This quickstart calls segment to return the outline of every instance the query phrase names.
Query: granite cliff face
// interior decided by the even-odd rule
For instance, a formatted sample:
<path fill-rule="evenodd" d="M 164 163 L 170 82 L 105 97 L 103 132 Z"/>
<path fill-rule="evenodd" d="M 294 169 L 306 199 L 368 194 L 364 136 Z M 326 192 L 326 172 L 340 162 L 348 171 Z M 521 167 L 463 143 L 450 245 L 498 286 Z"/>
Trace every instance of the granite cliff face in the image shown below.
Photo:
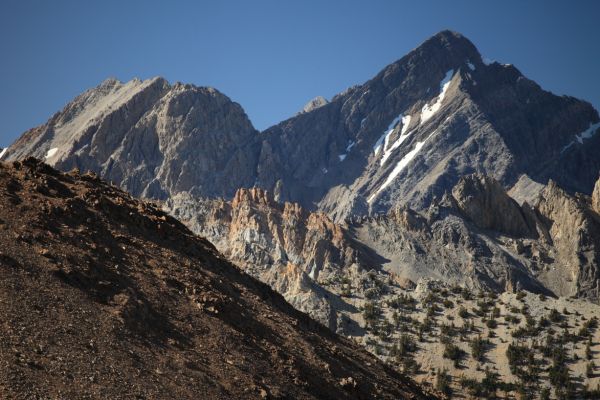
<path fill-rule="evenodd" d="M 79 169 L 83 171 L 90 170 L 115 183 L 136 196 L 158 199 L 165 199 L 178 192 L 187 192 L 198 195 L 231 197 L 239 187 L 251 186 L 254 182 L 254 171 L 257 156 L 254 143 L 257 134 L 241 107 L 216 90 L 177 83 L 172 86 L 162 78 L 155 78 L 144 81 L 136 80 L 125 83 L 110 79 L 81 95 L 54 116 L 44 125 L 28 131 L 9 148 L 3 159 L 8 160 L 34 156 L 61 170 Z"/>
<path fill-rule="evenodd" d="M 451 191 L 459 209 L 481 229 L 492 229 L 505 234 L 526 237 L 534 234 L 528 224 L 521 208 L 502 188 L 498 182 L 486 176 L 470 175 L 461 179 Z"/>
<path fill-rule="evenodd" d="M 28 131 L 7 150 L 2 159 L 13 160 L 32 154 L 59 168 L 92 170 L 138 196 L 163 200 L 183 191 L 198 197 L 231 199 L 238 188 L 259 187 L 271 192 L 277 200 L 295 202 L 312 211 L 322 211 L 338 222 L 354 215 L 374 215 L 404 205 L 424 211 L 435 198 L 440 198 L 466 174 L 479 173 L 495 178 L 504 189 L 512 188 L 523 174 L 544 185 L 551 179 L 570 192 L 591 194 L 600 169 L 599 114 L 587 102 L 546 92 L 509 64 L 485 63 L 472 42 L 456 32 L 442 31 L 362 85 L 354 86 L 328 101 L 319 97 L 308 103 L 303 112 L 260 133 L 253 128 L 241 107 L 214 89 L 180 84 L 171 85 L 161 78 L 123 83 L 110 79 L 78 97 L 42 126 Z"/>

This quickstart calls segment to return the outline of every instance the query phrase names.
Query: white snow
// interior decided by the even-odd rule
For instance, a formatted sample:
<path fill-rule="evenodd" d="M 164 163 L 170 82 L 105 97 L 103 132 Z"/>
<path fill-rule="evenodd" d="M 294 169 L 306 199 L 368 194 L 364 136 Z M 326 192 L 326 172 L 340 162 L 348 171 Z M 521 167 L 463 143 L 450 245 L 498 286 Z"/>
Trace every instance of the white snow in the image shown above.
<path fill-rule="evenodd" d="M 406 133 L 408 129 L 411 119 L 411 115 L 402 117 L 402 128 L 400 137 L 390 146 L 388 148 L 389 140 L 389 134 L 386 138 L 384 148 L 384 153 L 380 161 L 380 165 L 383 166 L 387 160 L 391 155 L 395 149 L 396 149 L 410 136 L 413 131 Z"/>
<path fill-rule="evenodd" d="M 590 123 L 590 125 L 588 129 L 578 135 L 576 135 L 576 140 L 581 144 L 583 144 L 583 139 L 588 139 L 592 137 L 600 127 L 600 122 L 599 122 L 595 124 Z"/>
<path fill-rule="evenodd" d="M 46 159 L 50 158 L 55 155 L 58 150 L 58 148 L 51 148 L 47 153 L 45 157 Z"/>
<path fill-rule="evenodd" d="M 367 202 L 370 203 L 374 200 L 377 195 L 387 187 L 414 158 L 419 152 L 427 141 L 435 132 L 434 132 L 425 139 L 424 141 L 420 141 L 416 143 L 415 147 L 402 158 L 388 176 L 384 183 L 383 183 L 375 193 L 368 198 Z"/>
<path fill-rule="evenodd" d="M 338 155 L 340 162 L 345 160 L 344 159 L 348 156 L 347 155 L 355 144 L 355 142 L 354 141 L 350 141 L 345 150 L 346 150 L 346 153 Z"/>
<path fill-rule="evenodd" d="M 473 63 L 469 62 L 467 64 L 470 70 L 473 71 L 475 70 L 475 67 Z"/>
<path fill-rule="evenodd" d="M 393 131 L 396 126 L 403 117 L 403 114 L 400 114 L 392 121 L 386 130 L 377 141 L 374 146 L 373 148 L 375 155 L 377 155 L 381 149 L 385 141 L 385 145 L 383 146 L 384 150 L 387 143 L 389 135 L 393 132 Z"/>
<path fill-rule="evenodd" d="M 360 123 L 361 128 L 363 128 L 365 123 L 366 123 L 367 118 L 366 117 L 362 119 Z"/>
<path fill-rule="evenodd" d="M 7 148 L 4 148 L 0 153 L 0 159 L 2 159 L 5 154 L 7 150 Z"/>
<path fill-rule="evenodd" d="M 444 98 L 447 90 L 449 86 L 455 70 L 450 69 L 446 74 L 445 78 L 441 81 L 440 86 L 440 93 L 436 100 L 432 105 L 426 104 L 422 107 L 420 120 L 422 124 L 423 123 L 430 119 L 441 107 Z"/>
<path fill-rule="evenodd" d="M 579 134 L 575 135 L 575 140 L 572 141 L 565 146 L 561 149 L 561 154 L 564 152 L 572 146 L 577 142 L 580 144 L 583 144 L 584 139 L 588 139 L 594 136 L 596 132 L 600 129 L 600 122 L 594 124 L 592 123 L 591 122 L 589 128 Z"/>

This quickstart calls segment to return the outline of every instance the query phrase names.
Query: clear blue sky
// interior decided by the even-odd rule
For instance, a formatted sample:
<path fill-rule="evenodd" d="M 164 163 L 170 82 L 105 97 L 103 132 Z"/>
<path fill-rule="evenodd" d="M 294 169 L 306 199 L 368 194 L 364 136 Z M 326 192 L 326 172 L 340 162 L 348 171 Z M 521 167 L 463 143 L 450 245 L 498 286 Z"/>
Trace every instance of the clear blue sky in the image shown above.
<path fill-rule="evenodd" d="M 215 87 L 242 105 L 257 128 L 263 129 L 292 115 L 317 94 L 329 98 L 349 86 L 366 81 L 386 65 L 398 59 L 428 37 L 443 29 L 457 30 L 472 40 L 486 58 L 514 65 L 545 88 L 559 94 L 569 94 L 589 101 L 600 109 L 600 0 L 558 1 L 545 0 L 483 1 L 423 1 L 285 0 L 138 1 L 60 1 L 0 0 L 0 146 L 7 146 L 24 130 L 44 122 L 77 94 L 111 76 L 124 80 L 162 75 L 172 82 L 179 81 Z"/>

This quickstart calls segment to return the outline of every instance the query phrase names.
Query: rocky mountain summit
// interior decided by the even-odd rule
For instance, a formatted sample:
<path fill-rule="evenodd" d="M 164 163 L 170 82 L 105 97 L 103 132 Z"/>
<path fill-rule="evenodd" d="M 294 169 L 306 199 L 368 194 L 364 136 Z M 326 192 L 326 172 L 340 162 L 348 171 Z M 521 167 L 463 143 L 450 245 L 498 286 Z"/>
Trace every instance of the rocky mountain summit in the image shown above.
<path fill-rule="evenodd" d="M 318 96 L 311 100 L 303 107 L 302 112 L 303 113 L 309 112 L 314 110 L 322 106 L 327 104 L 328 102 L 326 99 L 321 96 Z"/>
<path fill-rule="evenodd" d="M 300 203 L 306 210 L 326 212 L 336 223 L 354 215 L 372 215 L 406 205 L 421 211 L 451 188 L 466 174 L 480 173 L 494 178 L 506 190 L 514 186 L 524 174 L 532 181 L 544 185 L 551 179 L 570 193 L 591 194 L 600 169 L 599 115 L 590 104 L 570 97 L 553 95 L 522 75 L 512 64 L 485 63 L 472 42 L 456 32 L 442 31 L 384 69 L 372 79 L 335 96 L 328 102 L 318 96 L 299 114 L 262 132 L 255 131 L 241 107 L 214 89 L 181 84 L 171 85 L 161 78 L 123 83 L 111 79 L 79 96 L 45 124 L 27 132 L 8 149 L 2 159 L 15 160 L 31 154 L 64 171 L 76 167 L 94 171 L 137 196 L 165 200 L 184 191 L 196 197 L 231 199 L 238 188 L 259 187 L 273 193 L 277 200 Z"/>
<path fill-rule="evenodd" d="M 337 336 L 293 308 L 267 286 L 246 275 L 222 257 L 209 242 L 194 235 L 179 222 L 149 203 L 137 200 L 92 174 L 61 173 L 33 158 L 10 164 L 0 163 L 0 277 L 0 308 L 3 322 L 0 326 L 0 397 L 5 398 L 190 398 L 230 399 L 285 398 L 314 399 L 429 398 L 412 381 L 393 371 L 351 341 Z"/>
<path fill-rule="evenodd" d="M 171 85 L 161 77 L 142 81 L 137 79 L 124 83 L 110 79 L 77 97 L 44 125 L 28 131 L 9 148 L 3 159 L 12 160 L 34 156 L 63 171 L 75 168 L 85 171 L 93 171 L 138 197 L 163 199 L 180 192 L 212 196 L 232 196 L 237 188 L 253 185 L 257 151 L 252 149 L 257 134 L 241 107 L 216 90 L 178 83 Z"/>

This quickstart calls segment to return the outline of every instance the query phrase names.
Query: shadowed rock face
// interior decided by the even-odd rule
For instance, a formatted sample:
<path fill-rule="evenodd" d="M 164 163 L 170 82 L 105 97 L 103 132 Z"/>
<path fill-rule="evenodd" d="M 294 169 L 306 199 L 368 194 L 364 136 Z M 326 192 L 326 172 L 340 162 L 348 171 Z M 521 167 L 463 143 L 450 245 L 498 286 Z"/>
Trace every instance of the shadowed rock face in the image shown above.
<path fill-rule="evenodd" d="M 142 398 L 165 399 L 245 399 L 270 398 L 319 399 L 428 399 L 412 381 L 391 370 L 354 343 L 332 333 L 293 308 L 267 286 L 244 274 L 222 257 L 210 243 L 192 234 L 179 222 L 148 203 L 141 202 L 90 174 L 63 174 L 33 159 L 11 164 L 0 163 L 0 315 L 1 398 L 74 398 L 121 399 Z"/>
<path fill-rule="evenodd" d="M 231 199 L 238 188 L 257 186 L 273 193 L 276 200 L 300 203 L 306 210 L 326 212 L 337 223 L 349 216 L 385 213 L 402 204 L 421 211 L 455 185 L 462 176 L 477 172 L 493 178 L 505 189 L 512 187 L 523 174 L 544 185 L 550 178 L 570 192 L 591 193 L 600 169 L 599 115 L 587 102 L 546 92 L 511 65 L 485 64 L 472 42 L 459 34 L 443 30 L 363 84 L 349 88 L 327 102 L 317 97 L 305 111 L 260 133 L 254 130 L 241 107 L 214 89 L 179 84 L 171 85 L 161 78 L 123 83 L 111 79 L 78 97 L 44 125 L 27 132 L 9 148 L 3 159 L 16 159 L 32 154 L 65 171 L 73 167 L 93 170 L 139 197 L 166 199 L 183 191 L 199 197 Z"/>

